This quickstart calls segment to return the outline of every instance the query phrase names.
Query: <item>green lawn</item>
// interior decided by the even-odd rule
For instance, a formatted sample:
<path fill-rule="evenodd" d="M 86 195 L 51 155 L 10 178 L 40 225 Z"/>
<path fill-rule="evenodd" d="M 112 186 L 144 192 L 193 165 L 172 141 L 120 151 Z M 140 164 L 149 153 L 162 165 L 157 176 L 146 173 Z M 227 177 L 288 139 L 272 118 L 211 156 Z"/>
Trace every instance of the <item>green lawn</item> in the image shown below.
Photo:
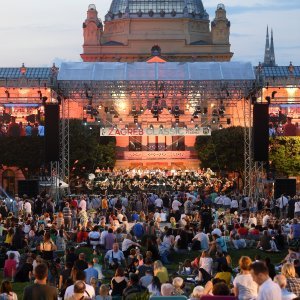
<path fill-rule="evenodd" d="M 253 260 L 256 255 L 260 255 L 262 259 L 267 258 L 265 257 L 270 257 L 271 261 L 275 264 L 279 263 L 286 255 L 286 250 L 285 252 L 271 253 L 267 253 L 259 250 L 253 249 L 247 249 L 245 250 L 231 250 L 229 253 L 232 259 L 233 265 L 235 268 L 238 264 L 238 261 L 241 256 L 250 256 Z M 194 259 L 201 252 L 197 251 L 193 251 L 189 252 L 187 250 L 185 254 L 174 253 L 172 256 L 172 264 L 167 266 L 170 275 L 171 275 L 178 270 L 178 262 L 182 262 L 186 259 Z M 21 300 L 23 296 L 23 291 L 25 287 L 29 285 L 29 283 L 13 283 L 13 289 L 17 294 L 19 300 Z M 86 254 L 87 259 L 90 259 L 92 256 L 92 250 L 89 248 L 82 248 L 77 250 L 77 253 L 82 252 Z M 108 282 L 109 280 L 108 276 L 107 276 L 105 281 Z M 2 280 L 2 275 L 1 273 L 0 280 Z M 112 276 L 112 272 L 108 273 Z M 105 275 L 109 274 L 104 273 Z"/>

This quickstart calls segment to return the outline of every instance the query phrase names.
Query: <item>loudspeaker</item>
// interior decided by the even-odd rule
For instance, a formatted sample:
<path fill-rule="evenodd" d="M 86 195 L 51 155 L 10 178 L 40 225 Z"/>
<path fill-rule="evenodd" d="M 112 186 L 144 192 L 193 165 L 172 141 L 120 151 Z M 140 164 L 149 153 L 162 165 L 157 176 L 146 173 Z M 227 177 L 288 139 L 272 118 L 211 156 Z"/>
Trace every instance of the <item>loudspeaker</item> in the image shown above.
<path fill-rule="evenodd" d="M 254 161 L 268 161 L 269 149 L 269 104 L 254 104 L 253 113 L 253 155 Z"/>
<path fill-rule="evenodd" d="M 275 182 L 275 189 L 274 194 L 275 198 L 279 198 L 282 194 L 293 197 L 296 195 L 296 179 L 276 179 Z"/>
<path fill-rule="evenodd" d="M 38 195 L 39 191 L 39 184 L 38 180 L 21 180 L 19 181 L 18 182 L 18 194 L 21 198 L 25 193 L 28 197 L 35 197 Z"/>
<path fill-rule="evenodd" d="M 55 104 L 46 104 L 45 107 L 45 158 L 46 162 L 57 161 L 59 161 L 59 105 Z"/>

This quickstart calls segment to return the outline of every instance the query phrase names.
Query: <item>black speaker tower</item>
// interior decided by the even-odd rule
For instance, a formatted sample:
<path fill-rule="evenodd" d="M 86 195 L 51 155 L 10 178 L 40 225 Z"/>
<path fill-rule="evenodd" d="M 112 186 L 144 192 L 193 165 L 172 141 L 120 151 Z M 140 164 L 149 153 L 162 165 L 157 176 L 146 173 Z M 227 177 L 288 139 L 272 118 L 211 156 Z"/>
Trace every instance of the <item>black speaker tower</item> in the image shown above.
<path fill-rule="evenodd" d="M 59 161 L 59 105 L 57 104 L 46 104 L 45 107 L 45 161 L 48 162 L 55 161 Z"/>
<path fill-rule="evenodd" d="M 255 103 L 253 110 L 253 155 L 254 161 L 259 161 L 268 162 L 269 158 L 269 104 L 261 104 Z"/>

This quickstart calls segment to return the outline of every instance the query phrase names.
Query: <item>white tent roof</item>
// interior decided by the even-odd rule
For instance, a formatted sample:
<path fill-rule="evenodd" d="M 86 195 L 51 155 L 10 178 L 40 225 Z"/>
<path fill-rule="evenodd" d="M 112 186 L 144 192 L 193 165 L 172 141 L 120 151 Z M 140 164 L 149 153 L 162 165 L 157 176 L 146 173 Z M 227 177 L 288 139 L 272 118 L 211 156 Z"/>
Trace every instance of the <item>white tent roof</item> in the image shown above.
<path fill-rule="evenodd" d="M 150 81 L 154 80 L 161 81 L 210 81 L 249 80 L 255 80 L 255 75 L 251 63 L 247 62 L 195 62 L 191 63 L 185 62 L 184 63 L 178 62 L 155 63 L 139 62 L 129 63 L 107 62 L 87 63 L 89 62 L 72 62 L 62 64 L 58 76 L 58 81 Z"/>

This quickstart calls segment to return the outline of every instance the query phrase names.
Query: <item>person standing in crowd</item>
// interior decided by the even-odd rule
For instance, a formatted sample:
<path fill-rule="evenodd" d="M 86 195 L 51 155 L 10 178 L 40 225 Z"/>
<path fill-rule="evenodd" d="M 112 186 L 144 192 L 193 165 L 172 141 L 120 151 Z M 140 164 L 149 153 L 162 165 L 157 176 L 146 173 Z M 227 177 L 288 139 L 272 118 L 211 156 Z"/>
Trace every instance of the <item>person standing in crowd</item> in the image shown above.
<path fill-rule="evenodd" d="M 252 262 L 250 258 L 246 256 L 242 256 L 239 261 L 240 273 L 235 278 L 233 282 L 234 290 L 233 288 L 234 294 L 240 300 L 246 300 L 255 299 L 257 296 L 258 290 L 258 286 L 256 282 L 252 278 L 250 270 Z"/>
<path fill-rule="evenodd" d="M 254 262 L 250 267 L 252 277 L 254 282 L 256 282 L 259 287 L 259 291 L 256 300 L 282 300 L 281 291 L 281 290 L 278 284 L 274 283 L 270 277 L 269 276 L 269 271 L 264 262 L 258 261 L 259 262 Z"/>
<path fill-rule="evenodd" d="M 42 263 L 35 267 L 34 271 L 35 283 L 27 287 L 25 287 L 24 291 L 23 300 L 42 300 L 40 299 L 49 300 L 57 300 L 57 289 L 47 284 L 48 270 L 48 268 L 46 264 Z"/>

